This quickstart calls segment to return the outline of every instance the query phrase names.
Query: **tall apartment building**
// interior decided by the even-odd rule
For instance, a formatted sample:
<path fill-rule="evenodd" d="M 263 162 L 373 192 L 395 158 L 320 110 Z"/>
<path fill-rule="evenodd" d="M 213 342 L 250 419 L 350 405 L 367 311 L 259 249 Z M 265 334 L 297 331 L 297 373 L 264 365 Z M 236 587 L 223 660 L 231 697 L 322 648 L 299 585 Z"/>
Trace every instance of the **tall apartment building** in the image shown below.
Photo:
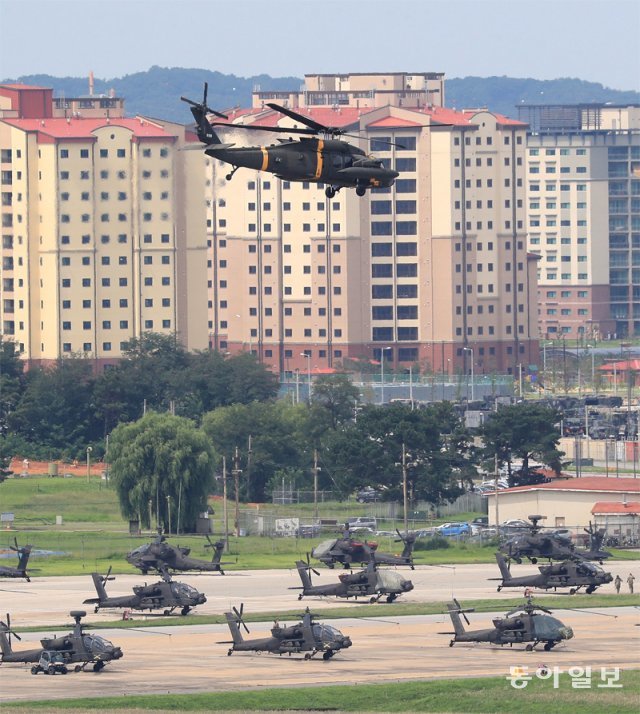
<path fill-rule="evenodd" d="M 124 342 L 147 331 L 174 334 L 189 348 L 207 347 L 206 310 L 206 208 L 202 189 L 203 159 L 196 152 L 177 152 L 180 146 L 195 139 L 183 127 L 139 118 L 124 118 L 123 101 L 111 96 L 53 100 L 51 89 L 4 84 L 0 88 L 0 182 L 2 234 L 2 262 L 0 278 L 0 324 L 3 335 L 14 340 L 25 359 L 38 364 L 75 353 L 104 363 L 120 356 Z"/>
<path fill-rule="evenodd" d="M 362 144 L 401 174 L 391 189 L 376 189 L 362 199 L 346 188 L 328 200 L 321 185 L 281 181 L 269 174 L 241 170 L 227 183 L 228 165 L 211 160 L 209 329 L 211 346 L 232 352 L 248 348 L 279 372 L 337 367 L 346 359 L 383 359 L 395 366 L 419 365 L 435 372 L 471 371 L 471 359 L 477 374 L 510 371 L 537 361 L 536 257 L 526 253 L 525 160 L 526 125 L 484 110 L 454 111 L 441 106 L 444 93 L 443 75 L 397 74 L 376 75 L 308 75 L 303 92 L 254 93 L 253 108 L 230 113 L 231 124 L 292 126 L 292 120 L 264 107 L 267 101 L 285 102 L 323 125 L 337 126 L 363 136 Z M 230 129 L 224 129 L 225 141 L 248 143 L 273 142 L 273 135 Z"/>
<path fill-rule="evenodd" d="M 532 105 L 520 107 L 520 116 L 532 127 L 527 139 L 528 229 L 530 250 L 540 256 L 538 282 L 540 333 L 546 339 L 590 340 L 640 335 L 640 106 L 586 105 Z"/>
<path fill-rule="evenodd" d="M 305 74 L 305 82 L 299 91 L 261 91 L 259 87 L 253 92 L 252 108 L 263 108 L 267 102 L 275 102 L 292 107 L 335 107 L 346 106 L 364 109 L 381 107 L 389 105 L 414 107 L 429 106 L 445 106 L 445 86 L 444 73 L 413 73 L 396 72 L 392 73 L 352 73 L 340 75 L 332 74 Z"/>

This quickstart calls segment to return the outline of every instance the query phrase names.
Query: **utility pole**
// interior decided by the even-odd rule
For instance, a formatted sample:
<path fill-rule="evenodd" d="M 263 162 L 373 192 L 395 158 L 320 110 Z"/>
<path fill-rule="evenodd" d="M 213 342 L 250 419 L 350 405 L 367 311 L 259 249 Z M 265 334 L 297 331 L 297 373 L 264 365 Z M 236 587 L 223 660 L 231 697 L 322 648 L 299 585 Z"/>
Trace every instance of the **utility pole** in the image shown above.
<path fill-rule="evenodd" d="M 167 503 L 168 523 L 168 533 L 171 534 L 171 506 L 170 504 L 171 500 L 171 496 L 167 494 L 166 499 Z"/>
<path fill-rule="evenodd" d="M 313 481 L 314 491 L 314 524 L 318 524 L 318 473 L 320 469 L 318 466 L 318 453 L 317 449 L 314 449 Z"/>
<path fill-rule="evenodd" d="M 407 481 L 407 474 L 406 451 L 405 443 L 403 441 L 402 446 L 402 465 L 403 487 L 403 500 L 404 522 L 404 532 L 406 537 L 408 531 L 408 504 Z"/>
<path fill-rule="evenodd" d="M 234 480 L 235 494 L 235 511 L 234 530 L 237 538 L 239 535 L 239 477 L 242 472 L 239 468 L 239 450 L 236 445 L 233 462 L 234 466 L 232 472 Z"/>
<path fill-rule="evenodd" d="M 227 491 L 227 481 L 226 460 L 226 456 L 223 456 L 223 470 L 222 474 L 223 484 L 223 516 L 224 530 L 225 552 L 229 552 L 228 525 L 228 514 Z"/>

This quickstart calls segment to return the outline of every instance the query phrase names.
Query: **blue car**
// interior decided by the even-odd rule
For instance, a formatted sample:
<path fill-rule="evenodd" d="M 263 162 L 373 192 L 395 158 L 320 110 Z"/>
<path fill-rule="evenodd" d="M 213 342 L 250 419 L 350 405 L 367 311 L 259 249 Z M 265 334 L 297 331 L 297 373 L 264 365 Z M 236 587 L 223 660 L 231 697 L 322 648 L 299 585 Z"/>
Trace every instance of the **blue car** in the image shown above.
<path fill-rule="evenodd" d="M 453 523 L 446 523 L 439 526 L 436 529 L 437 534 L 443 536 L 452 536 L 471 535 L 472 530 L 470 524 L 465 522 L 455 522 Z"/>

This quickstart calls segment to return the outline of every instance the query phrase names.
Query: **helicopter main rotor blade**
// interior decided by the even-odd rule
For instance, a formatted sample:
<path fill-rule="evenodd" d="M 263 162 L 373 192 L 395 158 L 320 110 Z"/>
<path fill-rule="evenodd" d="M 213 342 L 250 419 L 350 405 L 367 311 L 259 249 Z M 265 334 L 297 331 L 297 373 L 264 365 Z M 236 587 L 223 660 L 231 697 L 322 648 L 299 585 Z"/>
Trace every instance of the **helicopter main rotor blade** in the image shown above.
<path fill-rule="evenodd" d="M 339 129 L 332 127 L 328 127 L 317 122 L 310 118 L 275 103 L 267 103 L 267 106 L 276 111 L 287 116 L 292 119 L 299 122 L 316 131 L 314 133 L 341 133 Z"/>
<path fill-rule="evenodd" d="M 225 128 L 254 131 L 294 134 L 315 135 L 319 132 L 312 129 L 293 128 L 260 126 L 250 125 L 232 124 L 221 122 L 211 122 L 211 126 L 219 126 Z"/>

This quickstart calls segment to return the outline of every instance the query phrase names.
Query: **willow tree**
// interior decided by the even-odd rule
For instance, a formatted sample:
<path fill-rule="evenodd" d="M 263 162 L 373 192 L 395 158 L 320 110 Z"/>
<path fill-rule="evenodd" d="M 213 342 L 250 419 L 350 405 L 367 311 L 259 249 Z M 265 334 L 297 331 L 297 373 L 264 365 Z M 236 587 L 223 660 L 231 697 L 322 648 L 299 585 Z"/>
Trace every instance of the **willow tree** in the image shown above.
<path fill-rule="evenodd" d="M 211 490 L 217 455 L 205 434 L 186 418 L 151 412 L 136 422 L 120 425 L 112 432 L 109 445 L 110 474 L 118 494 L 122 515 L 129 519 L 139 519 L 143 527 L 151 528 L 153 518 L 158 527 L 178 531 L 194 531 L 198 514 L 207 510 L 207 497 Z"/>

